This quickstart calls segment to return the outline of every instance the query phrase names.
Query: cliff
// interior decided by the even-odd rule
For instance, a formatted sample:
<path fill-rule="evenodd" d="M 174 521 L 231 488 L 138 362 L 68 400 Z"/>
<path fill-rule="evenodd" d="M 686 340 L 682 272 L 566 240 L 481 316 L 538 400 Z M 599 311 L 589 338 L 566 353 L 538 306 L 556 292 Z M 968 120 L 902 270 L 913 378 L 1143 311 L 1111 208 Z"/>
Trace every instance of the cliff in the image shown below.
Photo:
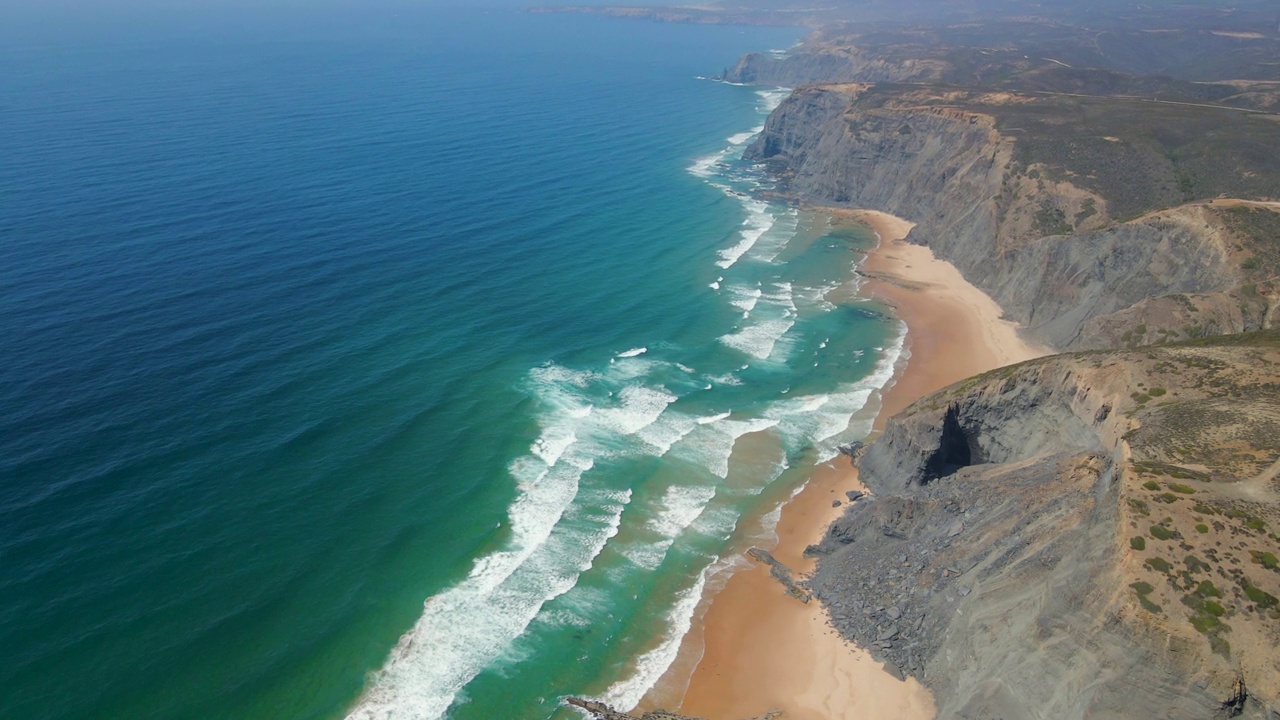
<path fill-rule="evenodd" d="M 918 24 L 901 18 L 900 2 L 895 23 L 860 22 L 832 24 L 818 29 L 784 57 L 750 53 L 728 74 L 728 80 L 792 86 L 815 83 L 906 81 L 1019 90 L 1039 89 L 1100 95 L 1128 95 L 1252 106 L 1275 98 L 1264 83 L 1280 80 L 1280 67 L 1274 62 L 1280 43 L 1274 21 L 1261 14 L 1200 15 L 1192 5 L 1151 7 L 1149 17 L 1130 11 L 1124 19 L 1105 28 L 1092 23 L 1060 22 L 1044 16 L 1005 16 L 985 22 L 943 23 L 934 18 Z M 1247 94 L 1262 92 L 1269 98 L 1247 98 Z"/>
<path fill-rule="evenodd" d="M 928 245 L 1001 303 L 1010 316 L 1053 347 L 1080 349 L 1266 328 L 1280 299 L 1274 280 L 1279 271 L 1266 230 L 1255 232 L 1245 225 L 1270 225 L 1273 205 L 1250 205 L 1263 215 L 1241 224 L 1232 215 L 1240 205 L 1216 201 L 1217 196 L 1280 198 L 1280 159 L 1260 145 L 1280 146 L 1280 124 L 1270 115 L 1131 100 L 890 85 L 843 84 L 800 88 L 773 113 L 746 157 L 768 164 L 785 197 L 813 204 L 882 210 L 916 222 L 910 241 Z M 1216 127 L 1217 141 L 1204 140 L 1209 127 Z"/>
<path fill-rule="evenodd" d="M 1280 334 L 1273 330 L 1280 294 L 1280 155 L 1280 117 L 1222 104 L 1235 90 L 1195 88 L 1176 99 L 1098 96 L 1054 89 L 1075 81 L 1085 90 L 1141 86 L 1146 80 L 1011 64 L 1018 76 L 979 88 L 936 84 L 967 64 L 903 63 L 911 55 L 822 47 L 812 40 L 807 51 L 786 60 L 746 58 L 734 72 L 757 81 L 825 77 L 862 81 L 800 87 L 773 113 L 747 154 L 777 178 L 777 198 L 805 204 L 882 210 L 915 222 L 909 241 L 927 245 L 996 299 L 1011 317 L 1048 345 L 1074 352 L 988 373 L 921 400 L 894 419 L 857 460 L 872 495 L 855 503 L 811 552 L 819 556 L 818 571 L 807 581 L 839 630 L 901 673 L 917 676 L 935 691 L 941 718 L 1052 717 L 1280 718 L 1280 573 L 1275 558 L 1280 545 Z"/>
<path fill-rule="evenodd" d="M 725 79 L 731 82 L 789 87 L 816 83 L 941 81 L 947 68 L 946 64 L 940 61 L 924 59 L 889 59 L 852 47 L 816 47 L 807 50 L 789 53 L 783 57 L 760 53 L 747 53 L 725 75 Z"/>
<path fill-rule="evenodd" d="M 936 692 L 940 717 L 1235 717 L 1280 717 L 1280 627 L 1280 575 L 1274 556 L 1280 524 L 1280 433 L 1280 332 L 1228 336 L 1206 343 L 1056 356 L 988 373 L 921 400 L 896 417 L 859 460 L 860 475 L 874 494 L 857 502 L 812 551 L 821 557 L 811 585 L 842 633 L 904 672 L 918 676 Z"/>

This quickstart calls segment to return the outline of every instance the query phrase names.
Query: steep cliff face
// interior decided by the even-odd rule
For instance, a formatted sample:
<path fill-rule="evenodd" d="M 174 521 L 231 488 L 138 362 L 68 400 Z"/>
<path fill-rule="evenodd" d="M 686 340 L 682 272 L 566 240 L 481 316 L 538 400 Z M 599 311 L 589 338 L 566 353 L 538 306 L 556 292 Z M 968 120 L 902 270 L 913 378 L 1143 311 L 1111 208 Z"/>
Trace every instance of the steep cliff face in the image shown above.
<path fill-rule="evenodd" d="M 792 87 L 811 84 L 857 82 L 935 82 L 942 80 L 948 66 L 944 61 L 926 59 L 888 59 L 851 47 L 815 47 L 807 50 L 797 51 L 781 57 L 760 53 L 749 53 L 741 57 L 734 67 L 726 74 L 725 79 L 731 82 Z"/>
<path fill-rule="evenodd" d="M 1167 346 L 1130 351 L 1056 356 L 988 373 L 919 401 L 895 419 L 859 459 L 861 477 L 874 493 L 854 506 L 811 551 L 819 556 L 819 569 L 810 582 L 840 631 L 935 690 L 941 718 L 1240 717 L 1273 719 L 1280 710 L 1280 613 L 1276 609 L 1280 573 L 1268 568 L 1280 518 L 1280 489 L 1267 471 L 1280 446 L 1269 428 L 1280 422 L 1280 337 L 1273 333 L 1229 338 L 1207 347 Z"/>
<path fill-rule="evenodd" d="M 989 112 L 1010 106 L 1025 114 L 1038 99 L 1013 94 L 845 85 L 800 88 L 772 114 L 747 156 L 763 163 L 779 178 L 784 194 L 809 203 L 883 210 L 918 223 L 910 240 L 928 245 L 996 299 L 1012 317 L 1052 346 L 1068 349 L 1111 346 L 1115 325 L 1106 320 L 1152 299 L 1174 295 L 1230 293 L 1243 286 L 1240 251 L 1212 207 L 1197 203 L 1144 214 L 1122 223 L 1111 218 L 1112 206 L 1139 207 L 1160 200 L 1156 192 L 1135 198 L 1107 187 L 1091 172 L 1036 162 L 1023 151 L 1030 141 Z M 1216 314 L 1211 325 L 1198 325 L 1199 332 L 1260 329 L 1273 296 L 1255 293 L 1256 299 L 1233 303 L 1241 312 Z M 1190 330 L 1185 318 L 1153 310 L 1147 331 L 1177 338 Z M 1168 184 L 1182 169 L 1162 166 L 1162 160 L 1149 162 L 1144 184 Z"/>

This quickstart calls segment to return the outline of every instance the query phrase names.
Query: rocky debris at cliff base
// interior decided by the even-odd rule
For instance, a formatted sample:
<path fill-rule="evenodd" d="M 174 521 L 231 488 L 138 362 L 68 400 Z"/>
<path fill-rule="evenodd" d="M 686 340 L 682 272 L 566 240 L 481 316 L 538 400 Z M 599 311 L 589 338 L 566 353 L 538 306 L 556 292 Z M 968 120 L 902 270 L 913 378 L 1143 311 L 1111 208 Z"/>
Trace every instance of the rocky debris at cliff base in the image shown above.
<path fill-rule="evenodd" d="M 771 552 L 758 548 L 751 548 L 747 554 L 754 559 L 770 567 L 770 575 L 784 587 L 787 593 L 805 603 L 809 602 L 812 596 L 809 590 L 795 580 L 793 574 L 789 568 L 772 556 Z"/>
<path fill-rule="evenodd" d="M 700 718 L 690 717 L 669 712 L 660 709 L 637 716 L 617 711 L 602 703 L 573 697 L 565 698 L 565 704 L 583 711 L 595 720 L 704 720 Z M 766 714 L 743 720 L 773 720 L 782 716 L 779 711 L 770 711 Z"/>

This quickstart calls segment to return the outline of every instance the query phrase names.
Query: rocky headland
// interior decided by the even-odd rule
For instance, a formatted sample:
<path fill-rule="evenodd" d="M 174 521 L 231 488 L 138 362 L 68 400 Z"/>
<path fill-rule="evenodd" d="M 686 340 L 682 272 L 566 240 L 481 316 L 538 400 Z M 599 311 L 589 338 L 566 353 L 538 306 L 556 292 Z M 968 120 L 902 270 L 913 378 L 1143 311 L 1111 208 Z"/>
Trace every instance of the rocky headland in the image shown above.
<path fill-rule="evenodd" d="M 925 398 L 890 420 L 884 434 L 863 452 L 857 466 L 872 495 L 856 503 L 811 551 L 821 559 L 810 584 L 841 633 L 934 688 L 941 717 L 1144 717 L 1154 707 L 1161 717 L 1264 717 L 1279 709 L 1280 573 L 1274 561 L 1280 523 L 1280 492 L 1275 473 L 1280 445 L 1280 332 L 1269 331 L 1202 342 L 1053 356 L 991 372 Z"/>
<path fill-rule="evenodd" d="M 907 241 L 926 245 L 994 298 L 1034 340 L 1066 353 L 998 369 L 922 398 L 888 422 L 882 435 L 856 453 L 856 468 L 871 494 L 856 501 L 809 552 L 819 563 L 807 583 L 841 634 L 935 691 L 939 718 L 1063 717 L 1280 718 L 1280 382 L 1280 282 L 1280 120 L 1271 79 L 1236 80 L 1259 68 L 1253 42 L 1275 43 L 1270 36 L 1231 38 L 1201 28 L 1187 36 L 1234 39 L 1237 49 L 1208 65 L 1216 40 L 1178 55 L 1184 77 L 1148 78 L 1114 66 L 1073 67 L 1089 50 L 1069 55 L 1070 43 L 1034 55 L 1021 46 L 883 42 L 879 50 L 840 41 L 840 31 L 821 33 L 787 59 L 748 55 L 728 75 L 734 81 L 801 85 L 773 114 L 748 154 L 777 178 L 775 197 L 805 205 L 883 211 L 915 223 Z"/>

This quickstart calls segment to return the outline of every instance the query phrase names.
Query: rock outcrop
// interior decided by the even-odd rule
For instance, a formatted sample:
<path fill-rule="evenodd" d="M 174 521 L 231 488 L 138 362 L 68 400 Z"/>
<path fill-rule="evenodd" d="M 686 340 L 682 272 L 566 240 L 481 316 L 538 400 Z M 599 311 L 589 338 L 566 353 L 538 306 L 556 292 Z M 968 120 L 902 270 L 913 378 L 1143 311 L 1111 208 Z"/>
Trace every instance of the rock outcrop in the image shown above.
<path fill-rule="evenodd" d="M 702 720 L 660 710 L 646 712 L 638 716 L 618 711 L 600 702 L 571 697 L 565 700 L 565 704 L 582 711 L 595 720 Z M 772 720 L 779 717 L 781 713 L 771 712 L 757 717 L 743 720 Z"/>

